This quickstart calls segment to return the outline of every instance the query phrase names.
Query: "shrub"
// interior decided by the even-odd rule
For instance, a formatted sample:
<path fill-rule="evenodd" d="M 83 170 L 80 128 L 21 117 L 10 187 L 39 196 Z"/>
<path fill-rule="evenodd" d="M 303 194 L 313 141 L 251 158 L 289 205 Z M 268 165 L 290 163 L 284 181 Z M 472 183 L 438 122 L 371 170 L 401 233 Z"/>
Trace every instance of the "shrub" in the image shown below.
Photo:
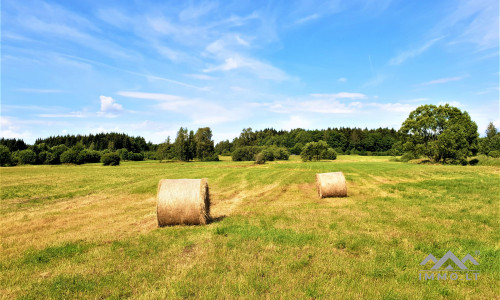
<path fill-rule="evenodd" d="M 413 159 L 417 159 L 419 157 L 414 154 L 409 152 L 405 153 L 405 154 L 401 156 L 400 161 L 403 162 L 407 162 Z"/>
<path fill-rule="evenodd" d="M 300 153 L 301 153 L 304 146 L 302 143 L 296 143 L 290 150 L 291 153 L 295 155 L 300 155 Z"/>
<path fill-rule="evenodd" d="M 471 165 L 474 166 L 478 164 L 479 162 L 480 161 L 476 158 L 475 158 L 469 161 L 470 166 Z"/>
<path fill-rule="evenodd" d="M 280 160 L 288 160 L 290 155 L 290 154 L 286 148 L 282 147 L 274 147 L 274 149 L 273 151 L 275 159 Z"/>
<path fill-rule="evenodd" d="M 300 153 L 301 157 L 304 162 L 309 160 L 320 160 L 323 152 L 329 148 L 327 143 L 325 141 L 321 140 L 320 141 L 307 143 L 303 148 L 302 152 Z"/>
<path fill-rule="evenodd" d="M 38 155 L 38 159 L 37 157 L 38 163 L 43 164 L 48 164 L 47 159 L 50 154 L 51 157 L 51 153 L 47 151 L 41 151 Z"/>
<path fill-rule="evenodd" d="M 59 159 L 60 158 L 53 153 L 49 152 L 48 152 L 45 159 L 44 164 L 52 164 L 50 165 L 58 164 L 60 163 Z"/>
<path fill-rule="evenodd" d="M 263 157 L 264 161 L 274 161 L 275 157 L 274 152 L 269 148 L 265 148 L 258 154 L 261 154 Z M 257 160 L 258 153 L 255 158 L 256 162 Z"/>
<path fill-rule="evenodd" d="M 68 148 L 66 145 L 62 144 L 60 145 L 51 147 L 51 151 L 53 155 L 54 156 L 52 161 L 51 164 L 59 164 L 60 162 L 60 158 L 61 154 L 68 150 Z"/>
<path fill-rule="evenodd" d="M 123 160 L 125 161 L 130 159 L 131 160 L 129 156 L 129 151 L 125 148 L 118 150 L 117 153 L 120 157 L 122 161 Z"/>
<path fill-rule="evenodd" d="M 144 154 L 142 153 L 135 153 L 129 152 L 128 155 L 128 159 L 132 161 L 143 161 L 144 159 Z"/>
<path fill-rule="evenodd" d="M 60 162 L 69 164 L 70 163 L 76 164 L 77 162 L 78 153 L 76 151 L 72 150 L 68 150 L 64 152 L 63 152 L 60 157 Z"/>
<path fill-rule="evenodd" d="M 500 150 L 495 150 L 491 151 L 487 154 L 491 157 L 495 158 L 499 158 L 500 156 Z"/>
<path fill-rule="evenodd" d="M 96 163 L 100 161 L 101 157 L 101 156 L 100 152 L 92 150 L 83 150 L 77 154 L 76 162 L 77 164 L 92 163 Z"/>
<path fill-rule="evenodd" d="M 26 150 L 19 151 L 18 156 L 17 156 L 20 163 L 23 164 L 35 164 L 37 160 L 37 156 L 34 151 L 28 149 Z"/>
<path fill-rule="evenodd" d="M 232 160 L 235 161 L 251 161 L 255 160 L 255 156 L 262 150 L 262 147 L 256 146 L 242 146 L 244 147 L 240 147 L 233 151 L 232 156 Z"/>
<path fill-rule="evenodd" d="M 9 148 L 3 145 L 0 145 L 0 166 L 7 166 L 12 164 L 12 156 L 9 150 Z"/>
<path fill-rule="evenodd" d="M 206 157 L 203 158 L 202 161 L 219 161 L 219 159 L 218 155 L 214 153 L 213 155 Z"/>
<path fill-rule="evenodd" d="M 264 152 L 261 152 L 257 154 L 255 160 L 255 164 L 265 164 L 266 161 L 265 156 L 263 153 Z"/>
<path fill-rule="evenodd" d="M 101 161 L 105 167 L 107 165 L 113 166 L 121 164 L 120 163 L 120 157 L 116 152 L 112 152 L 110 153 L 109 153 L 102 155 L 101 160 Z"/>
<path fill-rule="evenodd" d="M 337 158 L 337 154 L 335 150 L 332 148 L 328 148 L 322 152 L 321 157 L 322 159 L 335 160 Z"/>

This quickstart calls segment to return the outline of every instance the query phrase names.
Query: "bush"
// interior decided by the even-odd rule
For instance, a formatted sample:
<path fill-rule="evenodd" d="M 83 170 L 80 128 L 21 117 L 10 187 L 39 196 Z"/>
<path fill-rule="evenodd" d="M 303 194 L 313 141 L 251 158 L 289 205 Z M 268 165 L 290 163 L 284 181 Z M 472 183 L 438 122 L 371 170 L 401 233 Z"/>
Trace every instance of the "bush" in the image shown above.
<path fill-rule="evenodd" d="M 500 150 L 495 150 L 491 151 L 487 154 L 491 157 L 495 158 L 499 158 L 500 156 Z"/>
<path fill-rule="evenodd" d="M 143 161 L 144 159 L 144 154 L 142 153 L 135 153 L 129 152 L 128 155 L 128 160 L 135 161 Z"/>
<path fill-rule="evenodd" d="M 471 160 L 470 159 L 469 164 L 472 166 L 474 166 L 478 164 L 479 162 L 480 161 L 476 158 L 475 158 Z"/>
<path fill-rule="evenodd" d="M 117 154 L 120 156 L 121 160 L 125 161 L 130 159 L 131 160 L 129 156 L 129 151 L 125 148 L 124 148 L 119 150 L 118 149 Z"/>
<path fill-rule="evenodd" d="M 229 150 L 225 149 L 221 154 L 223 156 L 231 156 L 232 154 Z"/>
<path fill-rule="evenodd" d="M 270 148 L 265 148 L 258 154 L 261 154 L 263 156 L 264 162 L 267 161 L 274 161 L 275 158 L 274 153 Z M 257 162 L 257 156 L 258 156 L 257 154 L 255 159 Z"/>
<path fill-rule="evenodd" d="M 200 161 L 219 161 L 219 159 L 218 155 L 214 153 L 213 155 L 206 157 L 205 157 Z"/>
<path fill-rule="evenodd" d="M 413 159 L 417 159 L 420 158 L 412 153 L 408 152 L 403 155 L 402 156 L 399 160 L 399 161 L 403 162 L 407 162 Z"/>
<path fill-rule="evenodd" d="M 61 145 L 55 146 L 54 145 L 51 149 L 53 156 L 52 162 L 49 163 L 51 164 L 59 164 L 60 162 L 60 158 L 61 154 L 68 150 L 68 148 L 66 145 L 62 144 Z"/>
<path fill-rule="evenodd" d="M 12 156 L 9 150 L 9 148 L 3 145 L 0 145 L 0 166 L 7 166 L 12 164 Z"/>
<path fill-rule="evenodd" d="M 109 153 L 102 155 L 101 160 L 101 161 L 105 167 L 107 165 L 113 166 L 121 164 L 120 163 L 120 157 L 116 152 L 112 152 L 110 153 Z"/>
<path fill-rule="evenodd" d="M 323 159 L 334 160 L 337 158 L 337 154 L 335 150 L 332 148 L 328 148 L 328 149 L 323 151 L 321 155 L 322 160 Z"/>
<path fill-rule="evenodd" d="M 76 151 L 72 150 L 68 150 L 64 152 L 63 152 L 60 157 L 60 162 L 70 164 L 70 163 L 75 164 L 77 163 L 78 154 Z"/>
<path fill-rule="evenodd" d="M 19 152 L 17 156 L 20 164 L 35 164 L 37 160 L 37 156 L 34 151 L 27 149 L 29 150 L 25 150 L 19 151 Z"/>
<path fill-rule="evenodd" d="M 300 155 L 300 153 L 301 153 L 304 146 L 302 143 L 296 143 L 290 150 L 291 153 L 295 155 Z"/>
<path fill-rule="evenodd" d="M 92 150 L 82 150 L 82 151 L 78 153 L 76 161 L 77 164 L 92 163 L 97 163 L 100 161 L 101 157 L 101 156 L 100 152 Z"/>
<path fill-rule="evenodd" d="M 242 146 L 244 147 L 240 147 L 233 151 L 232 156 L 232 160 L 235 161 L 251 161 L 255 160 L 255 156 L 260 152 L 262 151 L 262 147 L 256 146 Z"/>
<path fill-rule="evenodd" d="M 286 148 L 282 147 L 273 147 L 272 149 L 274 156 L 275 159 L 278 160 L 288 160 L 290 155 L 290 154 Z"/>
<path fill-rule="evenodd" d="M 300 155 L 303 161 L 320 160 L 322 156 L 323 151 L 327 150 L 329 148 L 327 143 L 325 141 L 321 140 L 317 142 L 312 142 L 308 143 L 304 146 L 302 151 Z"/>
<path fill-rule="evenodd" d="M 265 164 L 266 161 L 265 156 L 265 155 L 261 152 L 257 154 L 255 160 L 255 164 Z"/>
<path fill-rule="evenodd" d="M 59 159 L 60 158 L 53 153 L 49 152 L 48 152 L 45 159 L 44 164 L 52 164 L 50 165 L 58 164 L 60 163 Z"/>
<path fill-rule="evenodd" d="M 42 151 L 38 154 L 38 158 L 37 159 L 39 164 L 48 164 L 47 160 L 49 156 L 52 156 L 50 152 L 46 151 Z"/>

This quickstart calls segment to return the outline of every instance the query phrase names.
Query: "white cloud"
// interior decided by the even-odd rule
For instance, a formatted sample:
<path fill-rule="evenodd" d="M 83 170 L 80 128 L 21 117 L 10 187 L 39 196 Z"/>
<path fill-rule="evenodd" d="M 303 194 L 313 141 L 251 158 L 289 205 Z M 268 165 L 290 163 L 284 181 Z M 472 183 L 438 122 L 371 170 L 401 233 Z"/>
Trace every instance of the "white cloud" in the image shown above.
<path fill-rule="evenodd" d="M 0 136 L 6 138 L 26 139 L 32 137 L 32 133 L 27 130 L 22 129 L 20 125 L 18 123 L 17 125 L 17 120 L 9 117 L 2 116 L 0 119 Z"/>
<path fill-rule="evenodd" d="M 44 118 L 84 118 L 88 117 L 88 115 L 81 112 L 72 112 L 70 113 L 49 114 L 40 114 L 37 116 Z"/>
<path fill-rule="evenodd" d="M 343 77 L 342 77 L 337 80 L 337 81 L 341 83 L 343 83 L 347 82 L 347 78 Z"/>
<path fill-rule="evenodd" d="M 289 119 L 285 121 L 280 122 L 278 126 L 278 128 L 285 130 L 291 130 L 297 128 L 310 128 L 311 124 L 312 124 L 311 121 L 304 117 L 299 115 L 291 115 Z"/>
<path fill-rule="evenodd" d="M 455 34 L 454 40 L 449 44 L 468 43 L 475 44 L 479 50 L 484 50 L 498 48 L 499 40 L 499 19 L 498 14 L 499 6 L 497 0 L 487 1 L 454 1 L 456 9 L 449 15 L 443 18 L 441 22 L 434 28 L 433 32 L 437 34 L 444 32 Z"/>
<path fill-rule="evenodd" d="M 43 89 L 25 88 L 16 89 L 16 91 L 22 92 L 35 93 L 61 93 L 64 91 L 57 89 Z"/>
<path fill-rule="evenodd" d="M 123 108 L 121 104 L 116 103 L 116 102 L 113 98 L 101 95 L 100 97 L 101 105 L 101 111 L 99 112 L 106 113 L 114 113 L 123 111 Z"/>
<path fill-rule="evenodd" d="M 460 76 L 458 77 L 453 77 L 443 78 L 419 84 L 421 86 L 432 85 L 437 84 L 441 84 L 454 81 L 458 81 L 463 79 L 467 77 L 468 76 Z"/>
<path fill-rule="evenodd" d="M 215 77 L 204 74 L 185 74 L 185 76 L 197 79 L 204 80 L 214 80 L 217 78 Z"/>
<path fill-rule="evenodd" d="M 156 93 L 141 92 L 123 91 L 119 91 L 115 94 L 122 96 L 132 98 L 144 99 L 162 101 L 180 101 L 185 100 L 187 99 L 179 96 L 177 96 L 168 94 Z"/>
<path fill-rule="evenodd" d="M 367 98 L 367 96 L 361 93 L 339 92 L 341 93 L 329 94 L 311 94 L 311 96 L 319 98 L 339 99 L 353 99 L 351 100 L 358 99 L 363 99 Z"/>
<path fill-rule="evenodd" d="M 198 99 L 194 99 L 168 94 L 141 92 L 134 92 L 120 91 L 115 94 L 126 97 L 159 101 L 159 103 L 155 107 L 161 110 L 174 112 L 188 116 L 194 124 L 209 125 L 239 120 L 246 114 L 245 109 L 230 109 L 211 101 Z"/>
<path fill-rule="evenodd" d="M 443 36 L 441 37 L 435 38 L 428 41 L 423 45 L 415 49 L 412 49 L 405 51 L 390 59 L 389 64 L 394 65 L 399 65 L 407 60 L 415 57 L 423 53 L 427 50 L 438 41 L 445 37 Z"/>
<path fill-rule="evenodd" d="M 374 87 L 378 86 L 384 82 L 387 78 L 388 77 L 384 74 L 377 74 L 377 75 L 368 80 L 363 86 L 366 87 Z"/>
<path fill-rule="evenodd" d="M 320 18 L 320 15 L 316 13 L 314 14 L 312 14 L 308 16 L 304 17 L 300 19 L 295 22 L 296 24 L 300 24 L 313 20 Z"/>
<path fill-rule="evenodd" d="M 437 104 L 438 105 L 444 105 L 449 104 L 451 106 L 458 107 L 456 108 L 461 108 L 465 107 L 465 105 L 457 101 L 442 101 Z"/>
<path fill-rule="evenodd" d="M 272 80 L 279 81 L 289 80 L 290 78 L 285 72 L 271 65 L 252 58 L 239 56 L 231 56 L 233 57 L 226 58 L 223 64 L 213 67 L 202 70 L 207 73 L 219 71 L 230 71 L 236 69 L 244 69 L 262 79 L 268 79 Z"/>
<path fill-rule="evenodd" d="M 351 114 L 356 112 L 360 107 L 360 102 L 352 102 L 348 104 L 343 103 L 333 98 L 319 98 L 313 96 L 312 98 L 298 99 L 289 99 L 286 101 L 280 101 L 264 104 L 270 111 L 278 113 L 283 113 L 287 114 L 297 112 L 309 112 L 325 114 Z"/>
<path fill-rule="evenodd" d="M 368 103 L 367 106 L 369 106 L 377 108 L 385 112 L 400 113 L 409 113 L 414 110 L 417 106 L 405 103 Z"/>

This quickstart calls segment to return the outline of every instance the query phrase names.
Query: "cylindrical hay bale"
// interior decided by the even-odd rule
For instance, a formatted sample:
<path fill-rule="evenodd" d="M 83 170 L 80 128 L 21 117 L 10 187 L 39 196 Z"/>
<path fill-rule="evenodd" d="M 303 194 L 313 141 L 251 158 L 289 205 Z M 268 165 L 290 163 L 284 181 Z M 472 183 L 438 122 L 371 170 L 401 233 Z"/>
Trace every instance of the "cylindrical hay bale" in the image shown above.
<path fill-rule="evenodd" d="M 168 225 L 186 224 L 193 225 L 205 224 L 209 221 L 210 211 L 210 204 L 208 183 L 206 178 L 202 179 L 164 179 L 159 181 L 157 196 L 157 214 L 158 226 L 161 227 Z"/>
<path fill-rule="evenodd" d="M 347 187 L 345 178 L 342 172 L 333 172 L 331 173 L 324 173 L 316 174 L 316 184 L 318 193 L 320 198 L 331 197 L 347 197 Z"/>

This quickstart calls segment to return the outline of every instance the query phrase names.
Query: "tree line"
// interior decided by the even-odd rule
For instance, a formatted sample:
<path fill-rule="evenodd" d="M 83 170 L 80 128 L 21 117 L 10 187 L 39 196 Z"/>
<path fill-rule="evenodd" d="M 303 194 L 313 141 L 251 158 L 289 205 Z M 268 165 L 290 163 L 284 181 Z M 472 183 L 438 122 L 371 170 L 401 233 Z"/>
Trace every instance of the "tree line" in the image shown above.
<path fill-rule="evenodd" d="M 32 164 L 89 163 L 102 161 L 104 155 L 114 158 L 109 164 L 119 164 L 119 160 L 142 160 L 147 159 L 192 161 L 217 161 L 220 155 L 231 156 L 234 161 L 254 160 L 260 163 L 273 160 L 286 160 L 291 154 L 300 155 L 303 161 L 337 158 L 337 154 L 384 155 L 402 156 L 403 160 L 426 157 L 435 162 L 465 164 L 467 157 L 482 154 L 500 158 L 500 134 L 492 122 L 488 125 L 485 137 L 479 138 L 476 123 L 472 121 L 467 112 L 451 106 L 423 105 L 412 111 L 399 130 L 386 128 L 368 129 L 342 127 L 317 130 L 294 129 L 289 131 L 270 128 L 254 131 L 250 128 L 243 129 L 240 134 L 231 141 L 225 140 L 214 145 L 212 130 L 208 127 L 198 128 L 196 132 L 183 127 L 179 128 L 174 142 L 168 136 L 164 143 L 156 144 L 147 141 L 142 137 L 133 137 L 123 133 L 102 133 L 98 134 L 54 136 L 37 139 L 33 145 L 28 145 L 21 139 L 0 139 L 0 165 Z"/>

